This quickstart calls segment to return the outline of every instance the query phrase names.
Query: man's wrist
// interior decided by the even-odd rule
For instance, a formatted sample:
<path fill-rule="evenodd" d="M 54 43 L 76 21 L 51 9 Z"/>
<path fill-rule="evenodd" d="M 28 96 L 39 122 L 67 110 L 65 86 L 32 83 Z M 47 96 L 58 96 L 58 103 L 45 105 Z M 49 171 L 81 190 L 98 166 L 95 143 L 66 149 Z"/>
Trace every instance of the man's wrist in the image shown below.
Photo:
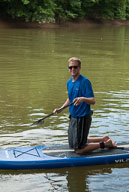
<path fill-rule="evenodd" d="M 81 101 L 84 102 L 86 102 L 86 98 L 85 97 L 81 97 Z"/>

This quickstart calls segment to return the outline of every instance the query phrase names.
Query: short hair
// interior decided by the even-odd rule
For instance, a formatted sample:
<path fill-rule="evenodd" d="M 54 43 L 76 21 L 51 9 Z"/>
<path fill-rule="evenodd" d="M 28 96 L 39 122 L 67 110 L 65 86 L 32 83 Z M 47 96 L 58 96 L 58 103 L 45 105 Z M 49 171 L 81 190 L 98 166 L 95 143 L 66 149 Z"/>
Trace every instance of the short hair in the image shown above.
<path fill-rule="evenodd" d="M 68 63 L 72 61 L 74 61 L 78 62 L 79 68 L 81 65 L 81 60 L 79 58 L 75 57 L 71 57 L 70 59 L 69 57 Z"/>

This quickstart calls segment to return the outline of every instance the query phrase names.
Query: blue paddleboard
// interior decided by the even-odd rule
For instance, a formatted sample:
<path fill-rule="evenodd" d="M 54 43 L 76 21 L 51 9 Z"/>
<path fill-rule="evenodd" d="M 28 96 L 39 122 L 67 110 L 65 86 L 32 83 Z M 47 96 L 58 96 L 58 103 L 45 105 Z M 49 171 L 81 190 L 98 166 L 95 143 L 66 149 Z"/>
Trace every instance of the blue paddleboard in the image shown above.
<path fill-rule="evenodd" d="M 64 145 L 44 146 L 39 146 L 23 147 L 7 149 L 0 149 L 0 169 L 20 170 L 23 169 L 45 169 L 62 168 L 66 167 L 85 166 L 111 164 L 125 163 L 129 163 L 129 144 L 125 145 L 122 145 L 118 146 L 118 149 L 99 149 L 93 152 L 89 153 L 85 155 L 78 155 L 71 149 L 69 149 L 68 145 Z"/>

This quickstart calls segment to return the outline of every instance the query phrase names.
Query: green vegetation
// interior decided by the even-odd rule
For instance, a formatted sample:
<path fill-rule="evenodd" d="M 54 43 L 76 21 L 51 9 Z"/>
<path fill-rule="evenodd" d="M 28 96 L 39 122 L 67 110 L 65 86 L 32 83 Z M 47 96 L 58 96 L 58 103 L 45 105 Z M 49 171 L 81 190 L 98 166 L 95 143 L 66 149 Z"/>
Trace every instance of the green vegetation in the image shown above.
<path fill-rule="evenodd" d="M 0 17 L 18 19 L 27 21 L 46 22 L 59 22 L 63 20 L 76 20 L 88 18 L 93 19 L 116 19 L 125 20 L 129 18 L 129 0 L 0 0 Z"/>

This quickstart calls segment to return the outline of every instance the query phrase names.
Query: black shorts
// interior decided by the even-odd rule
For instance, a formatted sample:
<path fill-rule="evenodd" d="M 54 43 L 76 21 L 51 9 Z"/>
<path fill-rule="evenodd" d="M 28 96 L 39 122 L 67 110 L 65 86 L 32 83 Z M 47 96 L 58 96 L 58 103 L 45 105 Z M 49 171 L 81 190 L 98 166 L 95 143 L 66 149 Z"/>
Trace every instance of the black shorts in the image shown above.
<path fill-rule="evenodd" d="M 71 115 L 70 118 L 68 133 L 68 137 L 69 143 L 70 148 L 79 149 L 80 149 L 87 145 L 87 140 L 89 132 L 90 126 L 91 126 L 92 116 L 93 113 L 91 113 L 89 114 L 84 117 L 78 118 L 73 118 Z"/>

